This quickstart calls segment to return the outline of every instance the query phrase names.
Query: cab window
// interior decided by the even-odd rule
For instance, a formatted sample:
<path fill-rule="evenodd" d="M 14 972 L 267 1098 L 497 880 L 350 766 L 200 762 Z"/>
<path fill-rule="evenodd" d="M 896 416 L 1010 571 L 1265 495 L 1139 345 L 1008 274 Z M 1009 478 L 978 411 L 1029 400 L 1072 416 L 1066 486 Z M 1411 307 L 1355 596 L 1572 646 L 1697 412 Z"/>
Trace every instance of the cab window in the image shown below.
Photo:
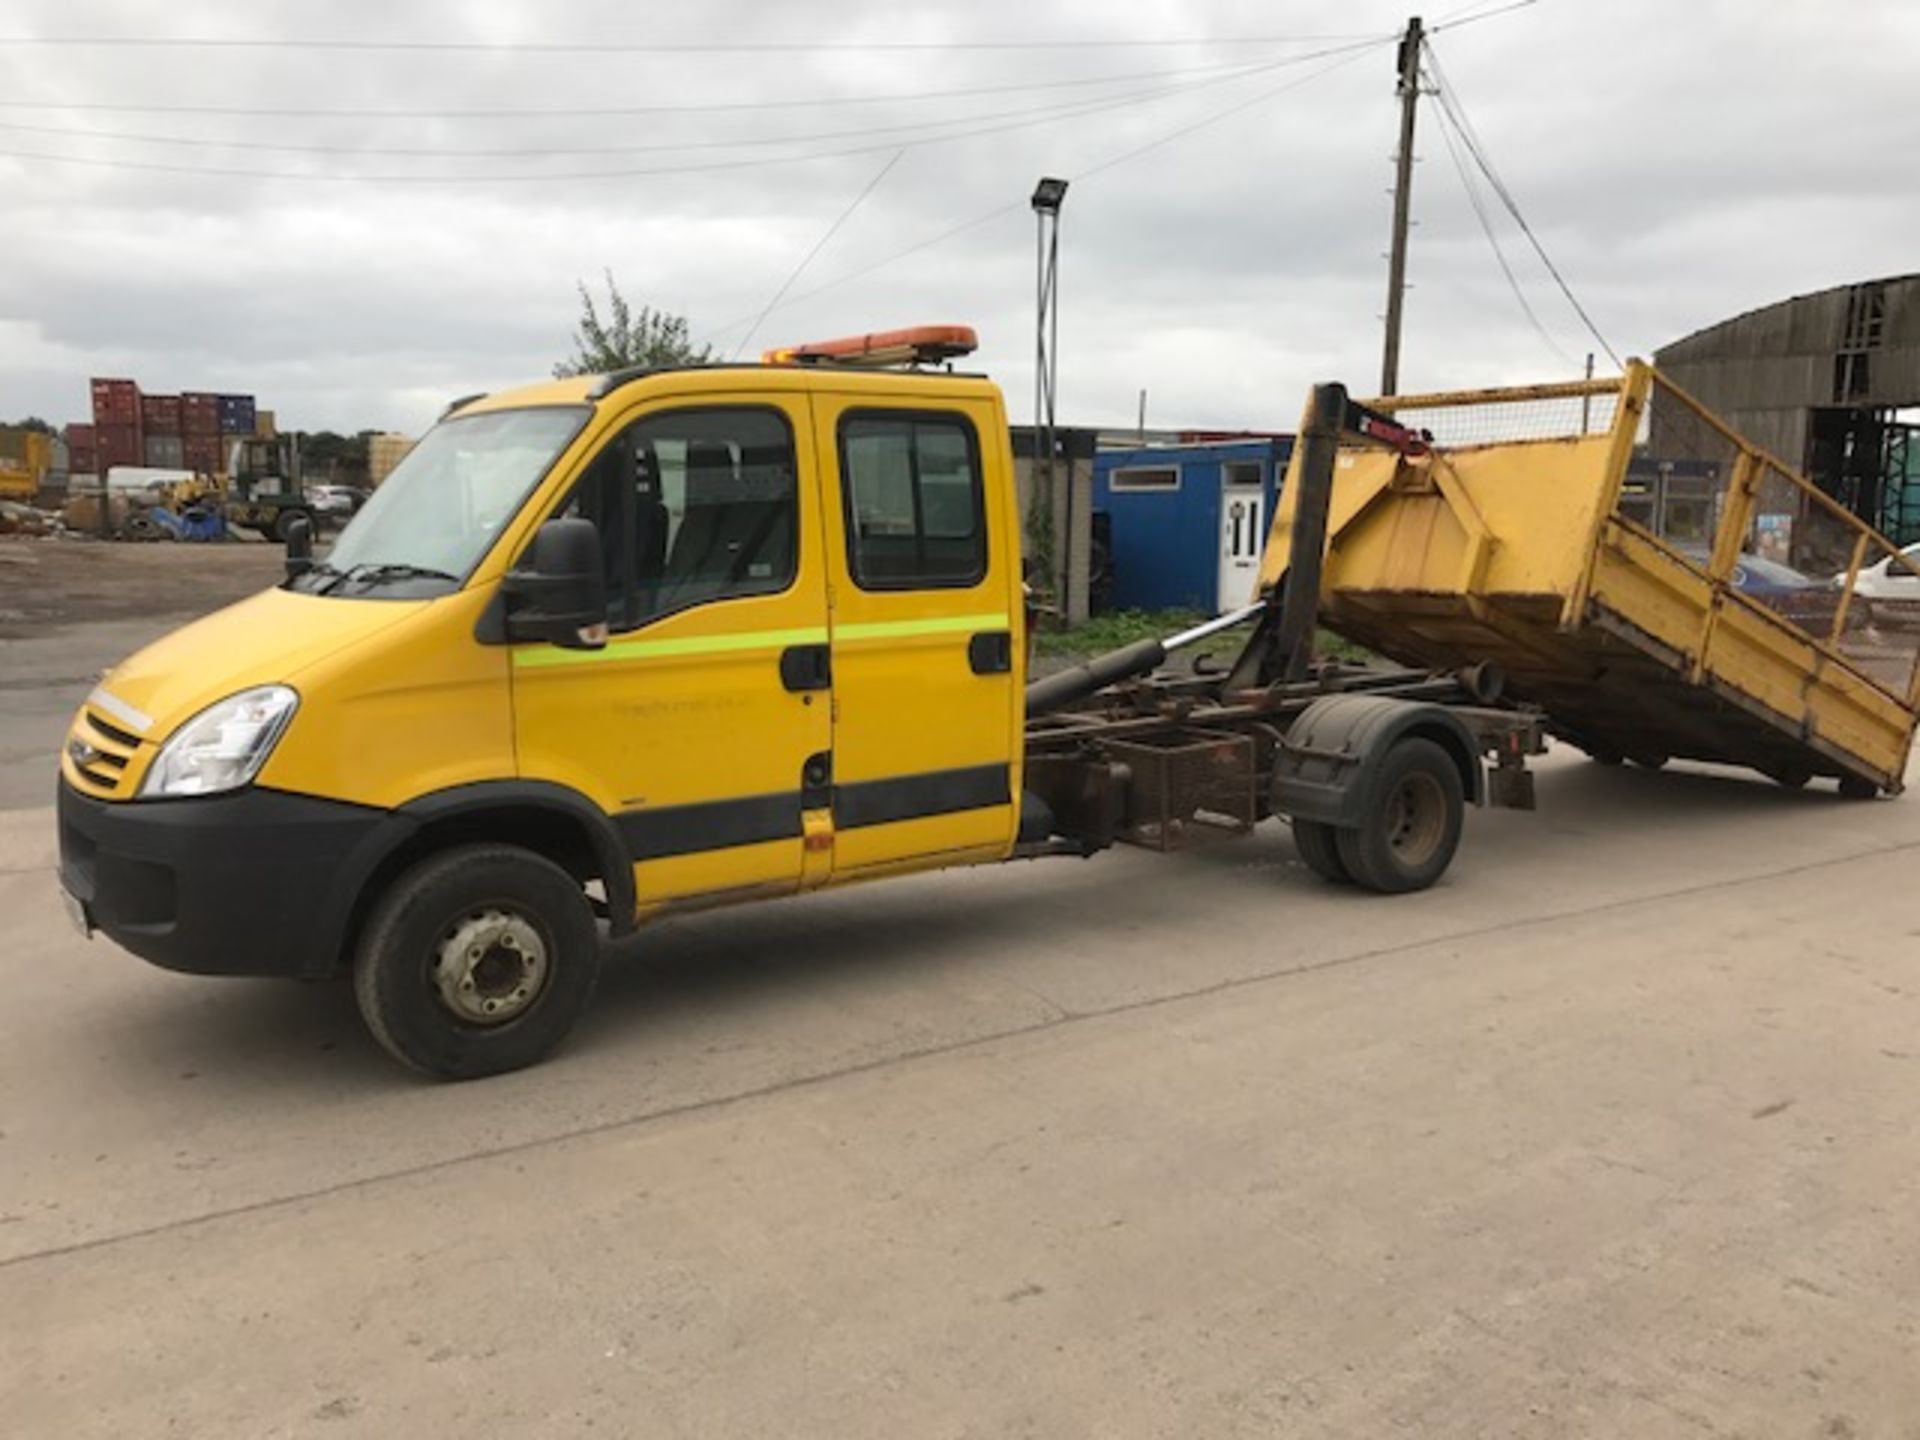
<path fill-rule="evenodd" d="M 610 617 L 616 629 L 630 629 L 662 616 L 719 599 L 775 593 L 788 588 L 796 575 L 797 495 L 795 449 L 791 430 L 780 413 L 766 408 L 731 407 L 664 412 L 636 421 L 612 440 L 590 465 L 562 513 L 592 518 L 600 530 L 606 559 Z"/>
<path fill-rule="evenodd" d="M 862 590 L 969 587 L 985 577 L 987 562 L 983 485 L 977 440 L 971 423 L 957 415 L 902 414 L 898 412 L 853 412 L 843 419 L 839 432 L 843 495 L 847 519 L 850 573 Z"/>

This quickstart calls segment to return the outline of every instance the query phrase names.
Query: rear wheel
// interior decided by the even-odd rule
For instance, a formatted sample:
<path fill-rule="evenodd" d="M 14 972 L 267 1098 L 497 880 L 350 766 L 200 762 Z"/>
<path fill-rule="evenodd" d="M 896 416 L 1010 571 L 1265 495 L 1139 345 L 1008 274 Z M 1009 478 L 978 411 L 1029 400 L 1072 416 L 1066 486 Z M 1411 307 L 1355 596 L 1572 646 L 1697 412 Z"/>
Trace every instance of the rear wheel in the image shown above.
<path fill-rule="evenodd" d="M 1290 823 L 1297 851 L 1303 863 L 1318 876 L 1337 884 L 1351 884 L 1353 879 L 1340 855 L 1336 828 L 1325 823 L 1295 818 Z"/>
<path fill-rule="evenodd" d="M 1880 789 L 1873 781 L 1852 775 L 1847 775 L 1840 778 L 1838 785 L 1839 794 L 1844 798 L 1856 800 L 1870 800 L 1876 798 Z"/>
<path fill-rule="evenodd" d="M 415 1069 L 446 1079 L 468 1079 L 522 1068 L 547 1056 L 567 1034 L 591 1000 L 599 969 L 599 940 L 588 900 L 577 880 L 541 855 L 509 845 L 485 844 L 459 847 L 430 857 L 403 873 L 381 897 L 362 933 L 354 964 L 354 990 L 364 1021 L 384 1049 Z"/>
<path fill-rule="evenodd" d="M 1358 827 L 1336 831 L 1339 855 L 1353 881 L 1379 893 L 1402 893 L 1428 888 L 1445 872 L 1456 850 L 1463 827 L 1464 793 L 1460 774 L 1451 756 L 1433 741 L 1415 738 L 1398 741 L 1382 758 L 1368 787 L 1365 809 Z"/>

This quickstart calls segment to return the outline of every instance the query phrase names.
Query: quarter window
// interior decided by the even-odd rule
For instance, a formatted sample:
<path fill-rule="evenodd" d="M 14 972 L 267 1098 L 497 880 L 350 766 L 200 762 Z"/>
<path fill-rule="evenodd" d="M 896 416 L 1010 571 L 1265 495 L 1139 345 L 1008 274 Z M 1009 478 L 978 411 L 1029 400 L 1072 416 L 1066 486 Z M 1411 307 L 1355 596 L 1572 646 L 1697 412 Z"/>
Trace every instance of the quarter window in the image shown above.
<path fill-rule="evenodd" d="M 1136 466 L 1112 470 L 1109 479 L 1109 488 L 1115 492 L 1172 491 L 1180 488 L 1180 469 L 1176 466 Z"/>
<path fill-rule="evenodd" d="M 849 564 L 855 582 L 865 589 L 905 589 L 968 586 L 984 579 L 987 563 L 983 485 L 974 428 L 960 417 L 864 414 L 846 417 L 840 431 L 843 485 L 849 533 Z"/>
<path fill-rule="evenodd" d="M 675 411 L 649 416 L 627 427 L 594 459 L 565 510 L 595 520 L 605 549 L 610 605 L 616 627 L 630 629 L 657 617 L 719 599 L 780 592 L 791 584 L 796 573 L 797 491 L 793 438 L 784 418 L 770 409 L 731 408 Z"/>

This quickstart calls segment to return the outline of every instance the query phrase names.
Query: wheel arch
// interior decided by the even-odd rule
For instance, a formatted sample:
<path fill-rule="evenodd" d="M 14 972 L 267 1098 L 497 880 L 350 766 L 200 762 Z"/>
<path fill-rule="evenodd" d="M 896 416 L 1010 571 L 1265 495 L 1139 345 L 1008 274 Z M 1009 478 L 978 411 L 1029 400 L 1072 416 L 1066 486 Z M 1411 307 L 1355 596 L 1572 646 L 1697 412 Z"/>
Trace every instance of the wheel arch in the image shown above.
<path fill-rule="evenodd" d="M 609 921 L 616 936 L 634 929 L 636 905 L 631 859 L 613 821 L 589 798 L 565 786 L 541 781 L 490 781 L 460 786 L 421 797 L 397 809 L 386 843 L 370 861 L 363 860 L 352 883 L 352 896 L 337 953 L 344 964 L 378 898 L 398 874 L 427 856 L 460 844 L 495 842 L 520 846 L 556 863 L 584 884 L 597 879 L 604 888 Z"/>
<path fill-rule="evenodd" d="M 1484 804 L 1485 784 L 1477 740 L 1464 722 L 1442 705 L 1378 695 L 1346 694 L 1325 697 L 1312 703 L 1291 725 L 1274 761 L 1273 808 L 1287 816 L 1349 828 L 1355 824 L 1364 805 L 1367 779 L 1376 771 L 1376 761 L 1402 740 L 1418 737 L 1439 745 L 1459 771 L 1464 797 L 1474 805 Z"/>

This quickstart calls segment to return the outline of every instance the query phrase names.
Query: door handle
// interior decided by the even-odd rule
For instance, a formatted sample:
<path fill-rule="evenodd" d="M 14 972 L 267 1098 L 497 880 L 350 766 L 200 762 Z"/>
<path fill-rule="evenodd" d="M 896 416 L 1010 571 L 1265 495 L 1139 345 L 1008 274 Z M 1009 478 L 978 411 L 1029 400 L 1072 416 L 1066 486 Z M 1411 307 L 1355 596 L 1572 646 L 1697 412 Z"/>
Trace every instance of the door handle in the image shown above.
<path fill-rule="evenodd" d="M 969 666 L 976 675 L 1009 674 L 1012 667 L 1012 637 L 1010 631 L 1000 630 L 975 633 L 970 639 L 968 647 Z"/>
<path fill-rule="evenodd" d="M 779 672 L 784 687 L 791 692 L 804 692 L 829 689 L 831 685 L 831 667 L 830 648 L 827 644 L 791 645 L 780 654 Z"/>

